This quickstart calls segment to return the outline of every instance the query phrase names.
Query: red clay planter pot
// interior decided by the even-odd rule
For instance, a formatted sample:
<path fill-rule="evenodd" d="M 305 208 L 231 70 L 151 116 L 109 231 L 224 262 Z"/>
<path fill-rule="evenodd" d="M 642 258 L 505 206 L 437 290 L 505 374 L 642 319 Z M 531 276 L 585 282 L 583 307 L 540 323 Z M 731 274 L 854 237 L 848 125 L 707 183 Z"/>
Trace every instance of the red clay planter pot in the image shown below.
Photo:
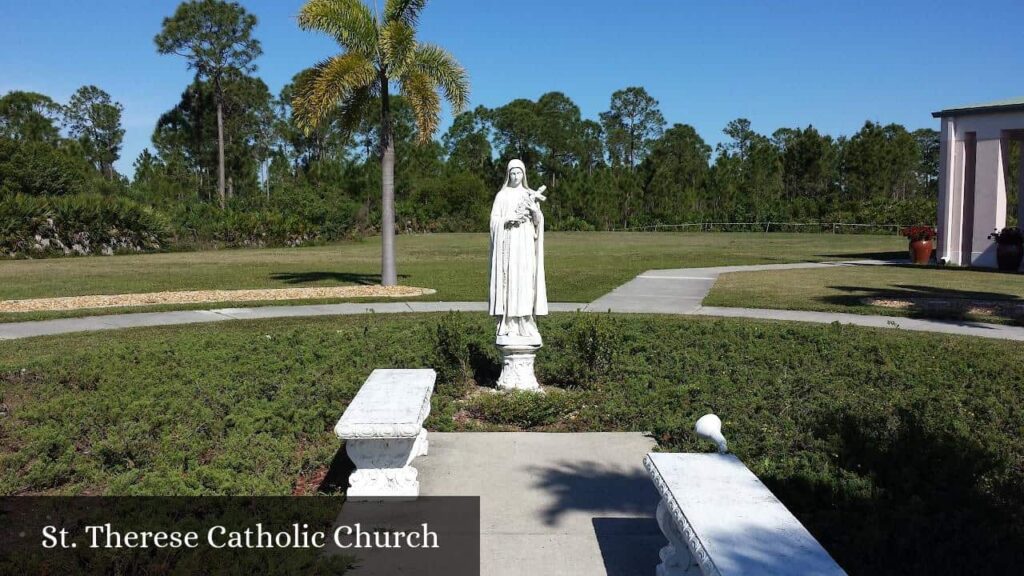
<path fill-rule="evenodd" d="M 915 241 L 911 241 L 909 245 L 911 261 L 915 264 L 928 264 L 932 254 L 933 248 L 931 240 L 917 240 Z"/>
<path fill-rule="evenodd" d="M 1024 249 L 1021 244 L 1012 243 L 997 243 L 997 263 L 999 271 L 1006 271 L 1015 272 L 1019 269 L 1024 253 Z"/>

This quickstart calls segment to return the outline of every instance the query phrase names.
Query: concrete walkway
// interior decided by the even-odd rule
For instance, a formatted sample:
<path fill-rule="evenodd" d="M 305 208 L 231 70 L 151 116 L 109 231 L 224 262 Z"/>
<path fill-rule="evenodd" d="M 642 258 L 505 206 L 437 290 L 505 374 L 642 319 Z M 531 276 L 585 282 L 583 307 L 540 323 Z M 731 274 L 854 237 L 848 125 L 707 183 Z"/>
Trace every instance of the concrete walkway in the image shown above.
<path fill-rule="evenodd" d="M 839 313 L 746 308 L 702 307 L 692 312 L 693 315 L 805 322 L 830 324 L 835 322 L 867 327 L 899 329 L 917 332 L 930 332 L 1019 341 L 1024 341 L 1024 327 L 965 321 L 945 321 L 886 316 L 879 316 Z"/>
<path fill-rule="evenodd" d="M 838 262 L 804 263 L 654 270 L 647 271 L 589 304 L 585 310 L 595 312 L 660 313 L 824 323 L 836 322 L 868 327 L 902 329 L 912 331 L 930 332 L 1024 341 L 1024 327 L 978 322 L 917 319 L 893 316 L 750 308 L 710 307 L 700 305 L 714 285 L 719 275 L 725 273 L 895 264 L 900 262 L 877 260 L 858 260 Z"/>
<path fill-rule="evenodd" d="M 656 270 L 647 271 L 591 303 L 551 303 L 549 307 L 552 312 L 570 312 L 574 311 L 694 315 L 823 323 L 837 322 L 854 325 L 1024 341 L 1024 327 L 977 322 L 916 319 L 893 316 L 876 316 L 842 313 L 742 308 L 706 307 L 700 304 L 721 273 L 892 264 L 874 259 L 842 262 L 805 263 Z M 121 314 L 0 324 L 0 340 L 87 331 L 237 320 L 378 313 L 400 313 L 453 311 L 486 312 L 486 302 L 411 302 L 349 303 L 322 305 L 277 306 Z"/>
<path fill-rule="evenodd" d="M 860 261 L 737 266 L 653 270 L 647 271 L 589 304 L 588 311 L 691 314 L 698 310 L 721 273 L 839 267 L 846 266 L 891 264 L 892 262 L 877 260 L 858 260 Z"/>
<path fill-rule="evenodd" d="M 0 340 L 87 331 L 107 330 L 134 327 L 141 327 L 275 318 L 365 314 L 370 313 L 404 313 L 452 311 L 487 312 L 487 302 L 389 302 L 385 303 L 346 303 L 338 304 L 255 307 L 104 315 L 73 318 L 11 323 L 0 323 Z M 570 312 L 584 309 L 587 304 L 551 303 L 551 311 Z"/>
<path fill-rule="evenodd" d="M 490 576 L 561 576 L 570 575 L 651 576 L 655 571 L 660 547 L 667 544 L 653 517 L 659 497 L 642 465 L 643 456 L 654 448 L 655 441 L 639 433 L 430 433 L 430 455 L 415 460 L 422 496 L 479 496 L 481 500 L 481 573 Z"/>

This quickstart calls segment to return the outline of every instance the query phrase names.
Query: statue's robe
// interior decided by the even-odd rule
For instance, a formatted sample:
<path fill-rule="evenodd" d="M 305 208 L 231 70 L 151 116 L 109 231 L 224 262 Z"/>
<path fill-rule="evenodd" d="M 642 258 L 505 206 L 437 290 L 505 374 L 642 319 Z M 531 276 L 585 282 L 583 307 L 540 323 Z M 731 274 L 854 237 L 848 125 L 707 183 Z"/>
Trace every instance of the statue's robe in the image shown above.
<path fill-rule="evenodd" d="M 545 284 L 543 251 L 543 220 L 538 209 L 536 224 L 531 217 L 525 222 L 506 227 L 506 222 L 515 217 L 519 207 L 529 199 L 528 189 L 522 187 L 512 188 L 504 187 L 497 195 L 494 201 L 490 218 L 490 282 L 489 315 L 500 316 L 499 335 L 507 319 L 519 318 L 532 324 L 532 316 L 549 314 Z"/>

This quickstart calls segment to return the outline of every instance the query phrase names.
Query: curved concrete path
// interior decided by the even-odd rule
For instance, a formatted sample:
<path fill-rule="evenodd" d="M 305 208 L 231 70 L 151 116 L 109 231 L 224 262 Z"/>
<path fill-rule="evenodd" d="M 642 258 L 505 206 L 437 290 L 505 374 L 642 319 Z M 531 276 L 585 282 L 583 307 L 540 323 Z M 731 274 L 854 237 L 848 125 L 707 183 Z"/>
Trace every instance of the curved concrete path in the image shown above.
<path fill-rule="evenodd" d="M 696 312 L 721 273 L 832 267 L 891 264 L 895 262 L 877 260 L 860 260 L 856 261 L 813 263 L 801 263 L 766 265 L 727 266 L 719 267 L 649 270 L 589 304 L 588 311 L 636 312 L 688 314 Z"/>
<path fill-rule="evenodd" d="M 389 302 L 385 303 L 350 303 L 315 305 L 277 306 L 141 313 L 106 315 L 13 323 L 0 323 L 0 340 L 75 332 L 140 327 L 275 318 L 365 314 L 370 313 L 402 313 L 454 311 L 487 312 L 487 302 Z M 570 312 L 584 309 L 587 304 L 550 303 L 550 310 L 558 312 Z"/>
<path fill-rule="evenodd" d="M 654 270 L 647 271 L 591 303 L 550 303 L 553 312 L 570 312 L 574 311 L 694 315 L 824 323 L 839 323 L 863 326 L 1024 341 L 1024 327 L 965 321 L 949 321 L 825 312 L 742 308 L 704 307 L 701 303 L 721 273 L 735 272 L 891 264 L 896 262 L 874 260 L 860 260 L 843 262 L 805 263 Z M 370 313 L 405 313 L 454 311 L 483 312 L 487 310 L 486 302 L 411 302 L 349 303 L 321 305 L 275 306 L 122 314 L 0 324 L 0 340 L 76 332 L 137 327 L 288 317 L 347 315 Z"/>
<path fill-rule="evenodd" d="M 1024 327 L 968 321 L 952 321 L 917 319 L 893 316 L 750 308 L 710 307 L 701 304 L 714 285 L 719 275 L 723 273 L 897 264 L 906 261 L 856 260 L 852 261 L 735 266 L 653 270 L 647 271 L 589 304 L 585 310 L 595 312 L 662 313 L 823 323 L 829 324 L 835 322 L 869 327 L 888 328 L 1024 341 Z"/>

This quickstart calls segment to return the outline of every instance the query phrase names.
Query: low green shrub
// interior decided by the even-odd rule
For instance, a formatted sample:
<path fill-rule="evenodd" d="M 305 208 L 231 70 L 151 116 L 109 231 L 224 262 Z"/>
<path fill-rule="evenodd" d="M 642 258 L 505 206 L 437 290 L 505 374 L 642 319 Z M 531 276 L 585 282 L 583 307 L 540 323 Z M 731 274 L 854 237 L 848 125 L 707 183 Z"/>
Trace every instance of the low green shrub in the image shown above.
<path fill-rule="evenodd" d="M 593 388 L 614 377 L 618 364 L 617 360 L 624 350 L 623 334 L 614 318 L 606 314 L 578 313 L 568 324 L 566 330 L 550 342 L 550 346 L 560 351 L 550 367 L 542 373 L 542 380 L 571 388 Z"/>
<path fill-rule="evenodd" d="M 493 386 L 499 377 L 501 369 L 501 361 L 499 353 L 494 344 L 494 330 L 480 329 L 477 315 L 468 315 L 458 312 L 449 312 L 441 315 L 433 330 L 433 366 L 438 373 L 438 392 L 454 399 L 462 398 L 474 385 L 485 386 Z"/>
<path fill-rule="evenodd" d="M 579 406 L 578 397 L 572 393 L 554 389 L 542 394 L 528 391 L 514 390 L 480 394 L 468 400 L 463 408 L 474 418 L 495 424 L 513 426 L 524 429 L 534 428 L 553 424 L 573 413 Z"/>
<path fill-rule="evenodd" d="M 550 222 L 549 229 L 553 231 L 593 231 L 597 228 L 592 224 L 572 214 L 562 218 L 554 219 Z"/>
<path fill-rule="evenodd" d="M 720 415 L 730 448 L 782 500 L 850 574 L 1016 573 L 1024 560 L 1024 365 L 1016 342 L 845 326 L 657 316 L 602 316 L 613 342 L 613 370 L 581 389 L 561 390 L 550 386 L 577 386 L 557 378 L 571 362 L 573 338 L 601 332 L 589 315 L 556 314 L 540 319 L 546 345 L 537 356 L 537 369 L 548 393 L 483 393 L 464 399 L 440 382 L 428 425 L 433 430 L 474 430 L 497 426 L 531 430 L 648 431 L 669 451 L 707 451 L 713 448 L 692 434 L 694 420 L 711 411 Z M 288 494 L 327 469 L 340 444 L 330 428 L 375 367 L 438 368 L 436 342 L 441 315 L 304 318 L 132 330 L 105 335 L 77 334 L 0 343 L 0 395 L 6 415 L 0 416 L 0 494 Z M 463 314 L 447 326 L 461 331 L 469 348 L 493 339 L 494 320 L 482 314 Z M 493 371 L 497 357 L 488 355 L 478 363 Z"/>
<path fill-rule="evenodd" d="M 470 329 L 463 315 L 458 312 L 449 312 L 441 316 L 433 331 L 434 368 L 438 374 L 437 392 L 458 398 L 474 383 L 470 353 Z"/>

